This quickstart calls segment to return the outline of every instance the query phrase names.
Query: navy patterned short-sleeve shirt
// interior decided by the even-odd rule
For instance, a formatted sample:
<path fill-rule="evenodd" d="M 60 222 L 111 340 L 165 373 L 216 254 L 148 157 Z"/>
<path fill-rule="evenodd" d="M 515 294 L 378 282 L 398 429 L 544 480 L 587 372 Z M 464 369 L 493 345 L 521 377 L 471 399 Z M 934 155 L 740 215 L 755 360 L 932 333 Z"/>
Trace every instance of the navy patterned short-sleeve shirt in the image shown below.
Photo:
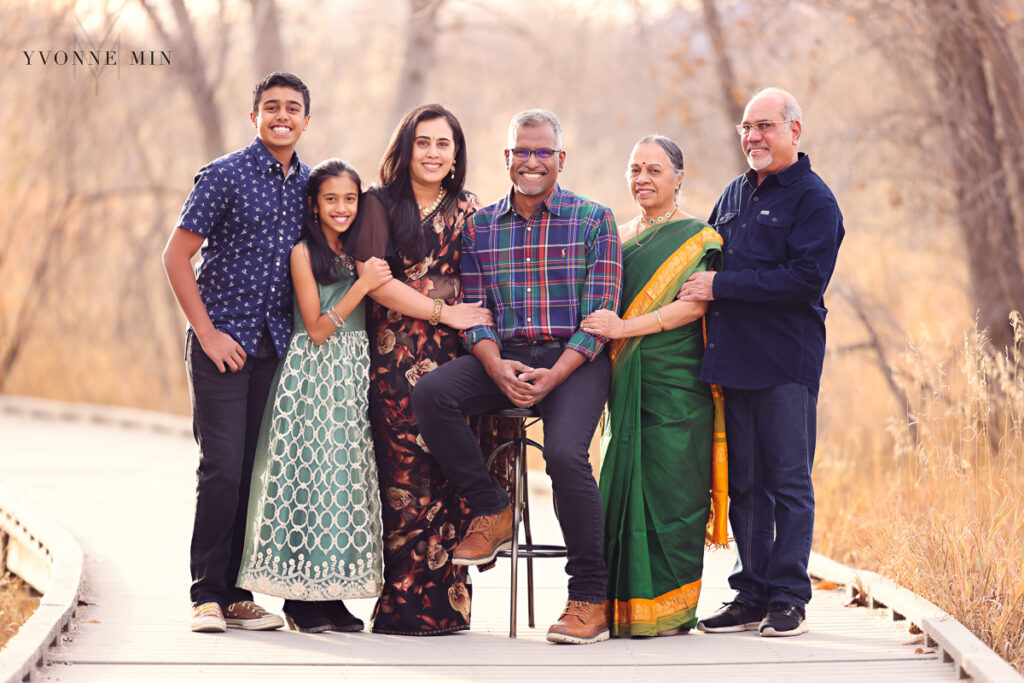
<path fill-rule="evenodd" d="M 304 206 L 304 197 L 310 170 L 293 152 L 288 175 L 284 178 L 282 166 L 257 137 L 248 147 L 210 162 L 197 173 L 194 186 L 184 204 L 176 225 L 205 238 L 196 272 L 200 294 L 211 320 L 216 328 L 229 334 L 250 354 L 255 354 L 265 326 L 269 330 L 279 357 L 285 356 L 292 328 L 292 289 L 289 274 L 289 253 L 299 238 Z"/>

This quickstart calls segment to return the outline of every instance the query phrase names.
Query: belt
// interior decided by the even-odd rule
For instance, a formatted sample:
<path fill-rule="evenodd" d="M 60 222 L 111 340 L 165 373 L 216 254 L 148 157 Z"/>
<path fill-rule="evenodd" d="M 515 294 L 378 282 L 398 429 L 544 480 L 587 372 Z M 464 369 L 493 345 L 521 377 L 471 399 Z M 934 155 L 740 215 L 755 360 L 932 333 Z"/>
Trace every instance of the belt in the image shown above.
<path fill-rule="evenodd" d="M 514 348 L 519 348 L 534 347 L 556 349 L 554 348 L 563 349 L 566 345 L 568 340 L 562 339 L 555 340 L 542 340 L 530 341 L 528 340 L 503 342 L 503 346 Z"/>

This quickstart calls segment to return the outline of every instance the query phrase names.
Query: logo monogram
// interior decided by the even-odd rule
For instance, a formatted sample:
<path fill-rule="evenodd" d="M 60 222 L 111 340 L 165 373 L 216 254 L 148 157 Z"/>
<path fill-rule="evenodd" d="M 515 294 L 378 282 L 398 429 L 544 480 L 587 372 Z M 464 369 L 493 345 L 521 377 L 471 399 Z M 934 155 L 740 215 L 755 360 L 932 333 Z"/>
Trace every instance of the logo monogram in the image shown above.
<path fill-rule="evenodd" d="M 77 78 L 77 67 L 87 67 L 94 80 L 97 94 L 99 89 L 99 79 L 104 69 L 114 66 L 119 78 L 121 66 L 171 66 L 171 51 L 161 50 L 129 50 L 126 58 L 120 53 L 121 39 L 120 33 L 114 34 L 114 29 L 121 14 L 114 15 L 106 27 L 101 38 L 97 40 L 90 33 L 79 16 L 75 14 L 76 27 L 70 49 L 54 50 L 22 50 L 26 66 L 60 67 L 71 66 L 73 78 Z"/>

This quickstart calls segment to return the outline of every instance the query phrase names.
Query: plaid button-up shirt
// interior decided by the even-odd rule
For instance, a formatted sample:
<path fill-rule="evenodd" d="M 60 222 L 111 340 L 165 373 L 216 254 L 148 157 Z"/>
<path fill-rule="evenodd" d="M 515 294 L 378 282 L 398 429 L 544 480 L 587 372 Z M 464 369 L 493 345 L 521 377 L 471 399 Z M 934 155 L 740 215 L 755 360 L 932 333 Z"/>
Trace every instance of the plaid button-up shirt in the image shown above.
<path fill-rule="evenodd" d="M 463 340 L 469 350 L 482 339 L 491 339 L 499 345 L 519 345 L 566 339 L 566 346 L 593 361 L 608 340 L 588 334 L 579 329 L 581 320 L 597 309 L 617 310 L 621 293 L 622 255 L 613 216 L 608 208 L 557 186 L 529 219 L 524 219 L 513 210 L 511 193 L 499 201 L 476 212 L 463 232 L 462 263 L 463 302 L 482 302 L 494 313 L 496 327 L 478 326 L 463 332 Z"/>

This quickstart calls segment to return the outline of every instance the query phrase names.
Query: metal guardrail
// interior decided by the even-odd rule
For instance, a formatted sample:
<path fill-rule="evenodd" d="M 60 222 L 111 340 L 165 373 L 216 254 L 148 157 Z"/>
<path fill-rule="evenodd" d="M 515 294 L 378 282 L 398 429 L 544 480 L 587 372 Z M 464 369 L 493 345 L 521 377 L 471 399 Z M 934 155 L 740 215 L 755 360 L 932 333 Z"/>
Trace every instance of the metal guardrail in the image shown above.
<path fill-rule="evenodd" d="M 0 486 L 0 532 L 4 537 L 6 569 L 18 575 L 42 594 L 39 606 L 0 652 L 0 680 L 9 683 L 29 680 L 37 667 L 42 666 L 47 648 L 58 643 L 62 633 L 67 630 L 77 608 L 82 575 L 83 555 L 80 547 L 69 533 L 40 511 Z"/>
<path fill-rule="evenodd" d="M 970 678 L 979 683 L 1020 683 L 1024 678 L 1010 665 L 947 612 L 896 583 L 874 572 L 853 569 L 816 553 L 812 553 L 808 569 L 812 576 L 846 586 L 852 595 L 861 597 L 872 607 L 888 609 L 894 620 L 907 620 L 920 628 L 924 635 L 925 645 L 937 649 L 943 661 L 950 663 L 955 667 L 959 678 Z"/>

